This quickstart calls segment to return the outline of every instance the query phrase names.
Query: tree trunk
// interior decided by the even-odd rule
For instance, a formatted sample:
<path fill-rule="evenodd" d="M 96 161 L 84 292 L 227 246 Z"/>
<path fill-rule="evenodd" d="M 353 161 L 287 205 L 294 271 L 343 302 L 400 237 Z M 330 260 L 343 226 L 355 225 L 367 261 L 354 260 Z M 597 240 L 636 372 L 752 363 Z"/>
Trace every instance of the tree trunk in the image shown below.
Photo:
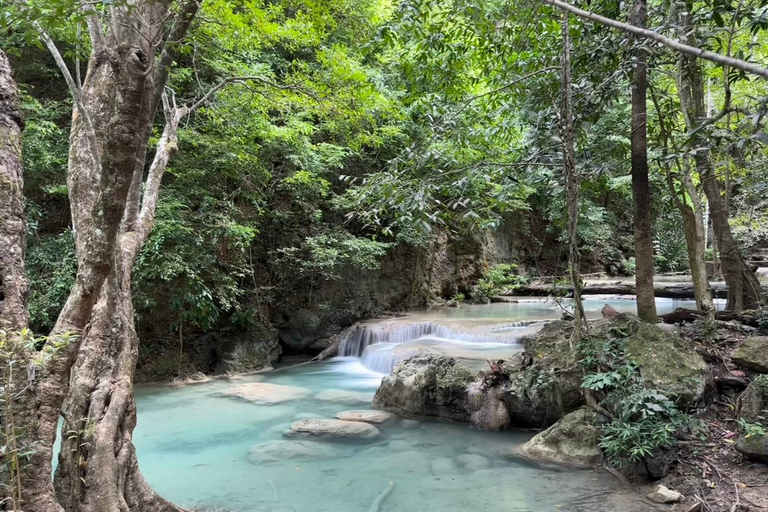
<path fill-rule="evenodd" d="M 714 310 L 712 294 L 707 275 L 706 264 L 705 226 L 703 221 L 702 204 L 700 199 L 691 180 L 689 166 L 685 163 L 685 168 L 680 178 L 684 188 L 679 197 L 672 182 L 671 174 L 667 175 L 669 188 L 675 204 L 682 214 L 687 251 L 697 307 L 704 315 L 706 321 L 710 323 L 714 321 Z M 691 204 L 690 206 L 686 200 L 686 191 Z"/>
<path fill-rule="evenodd" d="M 646 98 L 647 84 L 646 53 L 640 45 L 639 37 L 631 37 L 637 46 L 634 52 L 634 67 L 632 79 L 632 121 L 631 125 L 632 185 L 634 204 L 634 233 L 636 268 L 637 309 L 639 317 L 647 322 L 656 323 L 657 319 L 653 284 L 654 266 L 650 205 L 651 201 L 648 175 Z M 630 14 L 630 24 L 644 28 L 646 24 L 647 12 L 645 0 L 636 0 Z"/>
<path fill-rule="evenodd" d="M 690 150 L 695 149 L 694 160 L 701 179 L 703 190 L 707 197 L 717 246 L 719 250 L 722 271 L 729 293 L 726 309 L 737 312 L 758 307 L 762 300 L 759 282 L 753 272 L 748 268 L 732 235 L 728 219 L 728 214 L 711 157 L 705 131 L 700 129 L 702 120 L 706 119 L 702 73 L 696 57 L 680 54 L 678 62 L 678 92 L 687 128 L 691 134 L 689 145 Z M 688 13 L 682 13 L 681 35 L 689 41 L 695 40 L 695 31 L 690 21 Z"/>
<path fill-rule="evenodd" d="M 29 286 L 24 265 L 26 250 L 26 228 L 24 210 L 23 183 L 23 172 L 21 156 L 23 122 L 17 89 L 8 60 L 5 54 L 0 49 L 0 249 L 0 309 L 0 328 L 15 331 L 21 330 L 28 325 L 29 317 L 27 307 L 28 290 Z"/>
<path fill-rule="evenodd" d="M 128 512 L 173 512 L 181 509 L 160 497 L 150 488 L 141 475 L 132 442 L 132 435 L 136 422 L 136 411 L 133 393 L 133 380 L 140 342 L 135 330 L 131 288 L 132 269 L 153 225 L 160 184 L 168 162 L 177 149 L 176 133 L 180 120 L 189 110 L 171 108 L 166 99 L 166 125 L 145 183 L 143 201 L 133 223 L 123 225 L 116 253 L 116 266 L 107 279 L 92 315 L 90 331 L 83 338 L 75 367 L 69 394 L 63 408 L 69 425 L 70 435 L 64 437 L 55 479 L 58 498 L 67 510 L 87 512 L 115 511 Z"/>
<path fill-rule="evenodd" d="M 162 138 L 146 186 L 142 217 L 121 233 L 130 186 L 137 174 L 144 176 L 143 160 L 151 130 L 153 97 L 164 88 L 167 69 L 158 70 L 153 64 L 156 48 L 165 59 L 167 45 L 178 46 L 180 37 L 169 41 L 163 31 L 168 26 L 175 35 L 182 24 L 187 30 L 191 18 L 179 23 L 168 15 L 171 0 L 130 2 L 129 6 L 114 6 L 105 14 L 86 9 L 92 51 L 83 87 L 76 85 L 51 38 L 42 30 L 39 35 L 54 57 L 74 98 L 68 173 L 68 182 L 78 263 L 76 282 L 38 361 L 36 372 L 30 373 L 31 384 L 19 401 L 18 426 L 24 434 L 23 444 L 35 447 L 29 463 L 23 469 L 23 509 L 27 512 L 95 511 L 171 511 L 179 509 L 154 494 L 140 475 L 131 439 L 135 421 L 133 377 L 138 349 L 130 291 L 130 273 L 139 250 L 153 223 L 157 192 L 165 165 L 175 149 L 175 131 L 179 121 L 172 123 L 172 136 Z M 70 442 L 64 442 L 56 494 L 51 476 L 52 449 L 60 413 L 65 420 L 63 439 L 86 438 L 88 445 L 73 448 Z M 194 17 L 201 0 L 188 0 L 179 12 Z M 160 82 L 153 81 L 153 72 L 163 78 Z"/>
<path fill-rule="evenodd" d="M 571 82 L 570 57 L 569 16 L 567 12 L 563 12 L 561 24 L 562 42 L 561 65 L 561 127 L 563 147 L 563 154 L 566 188 L 566 202 L 568 222 L 569 254 L 569 271 L 573 287 L 574 313 L 574 327 L 572 343 L 577 344 L 581 339 L 581 329 L 585 322 L 581 291 L 580 258 L 578 243 L 578 221 L 579 217 L 578 198 L 578 185 L 575 162 L 575 150 Z"/>

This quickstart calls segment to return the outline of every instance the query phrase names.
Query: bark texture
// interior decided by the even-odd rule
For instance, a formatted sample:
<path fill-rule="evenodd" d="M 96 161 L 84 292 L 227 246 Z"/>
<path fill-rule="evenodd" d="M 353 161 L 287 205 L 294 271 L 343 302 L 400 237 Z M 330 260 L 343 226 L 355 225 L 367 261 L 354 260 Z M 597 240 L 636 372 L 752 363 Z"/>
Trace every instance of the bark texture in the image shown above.
<path fill-rule="evenodd" d="M 693 158 L 701 178 L 702 187 L 708 201 L 717 246 L 719 250 L 723 277 L 729 289 L 729 294 L 726 309 L 736 312 L 757 308 L 762 301 L 761 289 L 756 276 L 747 266 L 733 237 L 728 218 L 728 212 L 709 149 L 705 130 L 701 129 L 702 124 L 707 118 L 704 99 L 704 86 L 701 69 L 697 58 L 689 55 L 680 54 L 678 62 L 678 92 L 687 128 L 690 134 L 690 149 L 696 149 Z M 683 38 L 690 42 L 694 40 L 696 33 L 687 13 L 681 13 L 681 33 Z"/>
<path fill-rule="evenodd" d="M 568 223 L 569 253 L 569 270 L 573 288 L 574 310 L 574 322 L 573 343 L 578 343 L 581 339 L 581 328 L 585 321 L 582 299 L 580 265 L 580 255 L 578 245 L 578 222 L 579 218 L 578 197 L 578 179 L 576 174 L 575 151 L 571 81 L 569 23 L 568 13 L 563 11 L 561 24 L 562 30 L 561 78 L 561 101 L 562 107 L 561 116 L 564 166 L 566 187 L 566 200 Z"/>
<path fill-rule="evenodd" d="M 637 306 L 638 316 L 646 322 L 656 323 L 657 317 L 653 285 L 654 267 L 651 219 L 650 205 L 651 201 L 648 174 L 647 135 L 647 111 L 646 104 L 647 84 L 646 51 L 639 45 L 638 36 L 631 37 L 638 45 L 633 53 L 634 61 L 631 95 L 632 114 L 631 131 L 631 166 L 634 209 L 634 241 L 635 245 Z M 633 25 L 644 28 L 646 24 L 647 9 L 645 0 L 636 0 L 631 10 L 629 22 Z"/>
<path fill-rule="evenodd" d="M 21 135 L 24 127 L 17 89 L 8 60 L 5 54 L 0 49 L 0 329 L 19 330 L 27 326 L 29 318 L 27 307 L 28 289 L 29 285 L 24 266 L 24 261 L 26 250 L 26 229 L 24 211 L 23 184 L 23 171 L 21 157 Z"/>
<path fill-rule="evenodd" d="M 177 10 L 185 17 L 177 20 L 170 9 L 172 0 L 130 2 L 98 14 L 84 2 L 92 50 L 83 86 L 76 85 L 52 40 L 43 31 L 39 35 L 54 57 L 71 90 L 74 101 L 69 160 L 68 181 L 78 263 L 77 280 L 58 319 L 27 392 L 22 399 L 19 421 L 27 443 L 37 448 L 23 473 L 23 509 L 28 512 L 113 512 L 167 512 L 180 510 L 154 493 L 140 474 L 131 436 L 136 423 L 133 380 L 139 342 L 134 328 L 131 292 L 131 271 L 142 245 L 152 227 L 157 195 L 165 166 L 176 148 L 175 135 L 179 120 L 187 110 L 167 108 L 172 113 L 145 184 L 143 203 L 140 196 L 146 149 L 154 115 L 155 98 L 162 95 L 170 66 L 200 4 L 200 0 L 188 0 Z M 64 416 L 63 440 L 54 487 L 51 462 L 59 415 Z M 158 70 L 157 55 L 163 63 Z"/>

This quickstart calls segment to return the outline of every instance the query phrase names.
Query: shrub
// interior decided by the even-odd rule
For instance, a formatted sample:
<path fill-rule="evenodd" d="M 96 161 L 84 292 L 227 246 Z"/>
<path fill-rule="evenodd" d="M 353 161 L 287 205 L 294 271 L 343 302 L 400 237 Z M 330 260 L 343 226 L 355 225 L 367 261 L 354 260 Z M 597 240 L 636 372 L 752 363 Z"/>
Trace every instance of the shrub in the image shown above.
<path fill-rule="evenodd" d="M 662 391 L 650 387 L 641 376 L 637 366 L 625 353 L 626 333 L 620 329 L 614 329 L 608 339 L 583 338 L 579 348 L 581 365 L 585 372 L 582 387 L 599 401 L 599 405 L 610 415 L 609 421 L 601 426 L 601 436 L 600 445 L 611 462 L 621 468 L 653 456 L 659 451 L 674 445 L 676 432 L 688 425 L 690 421 Z"/>
<path fill-rule="evenodd" d="M 527 276 L 522 276 L 517 273 L 517 265 L 513 264 L 499 264 L 489 268 L 484 277 L 479 280 L 472 290 L 472 298 L 474 303 L 488 303 L 493 296 L 514 290 L 526 284 L 529 280 Z"/>

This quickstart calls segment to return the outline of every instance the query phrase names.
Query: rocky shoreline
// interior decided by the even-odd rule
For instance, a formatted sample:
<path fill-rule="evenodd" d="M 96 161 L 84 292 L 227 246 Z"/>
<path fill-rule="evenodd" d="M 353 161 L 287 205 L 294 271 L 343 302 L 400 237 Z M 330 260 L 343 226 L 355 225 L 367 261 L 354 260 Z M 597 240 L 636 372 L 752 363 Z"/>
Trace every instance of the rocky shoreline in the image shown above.
<path fill-rule="evenodd" d="M 768 502 L 764 486 L 749 487 L 768 474 L 766 466 L 752 463 L 768 461 L 768 434 L 757 429 L 746 431 L 737 425 L 759 424 L 768 405 L 768 337 L 745 336 L 743 326 L 724 327 L 708 345 L 700 344 L 698 326 L 649 325 L 631 315 L 623 314 L 591 323 L 589 333 L 592 338 L 607 338 L 620 331 L 625 338 L 625 350 L 649 388 L 662 391 L 681 411 L 695 419 L 698 429 L 709 431 L 707 450 L 703 451 L 693 429 L 675 432 L 675 442 L 619 469 L 623 475 L 638 485 L 651 480 L 662 485 L 649 493 L 648 499 L 656 503 L 682 502 L 672 510 L 721 510 L 712 504 L 741 502 L 739 510 L 761 510 Z M 473 372 L 450 357 L 429 353 L 419 354 L 399 364 L 390 375 L 384 378 L 373 400 L 374 407 L 409 417 L 432 417 L 471 423 L 476 429 L 501 430 L 514 427 L 538 428 L 543 430 L 521 448 L 520 455 L 538 461 L 585 468 L 601 466 L 606 458 L 601 447 L 601 429 L 610 416 L 583 387 L 584 374 L 576 348 L 571 346 L 572 322 L 555 320 L 536 334 L 523 338 L 524 351 L 485 372 Z M 711 413 L 717 404 L 727 400 L 734 404 L 728 418 L 715 418 Z M 732 481 L 717 468 L 720 463 L 739 478 Z M 683 461 L 697 460 L 710 468 L 703 472 L 698 464 L 686 465 Z M 711 351 L 719 353 L 717 344 L 729 353 L 714 359 Z M 711 432 L 725 425 L 726 431 Z"/>

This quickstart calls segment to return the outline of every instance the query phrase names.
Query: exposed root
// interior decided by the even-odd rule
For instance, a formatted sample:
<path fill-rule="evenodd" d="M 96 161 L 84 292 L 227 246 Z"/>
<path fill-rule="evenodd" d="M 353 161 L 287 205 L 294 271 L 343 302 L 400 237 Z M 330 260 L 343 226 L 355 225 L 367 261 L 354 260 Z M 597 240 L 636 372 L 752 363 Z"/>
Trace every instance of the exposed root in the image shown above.
<path fill-rule="evenodd" d="M 373 502 L 368 512 L 378 512 L 382 503 L 391 492 L 395 485 L 392 480 L 387 487 L 376 498 Z"/>

